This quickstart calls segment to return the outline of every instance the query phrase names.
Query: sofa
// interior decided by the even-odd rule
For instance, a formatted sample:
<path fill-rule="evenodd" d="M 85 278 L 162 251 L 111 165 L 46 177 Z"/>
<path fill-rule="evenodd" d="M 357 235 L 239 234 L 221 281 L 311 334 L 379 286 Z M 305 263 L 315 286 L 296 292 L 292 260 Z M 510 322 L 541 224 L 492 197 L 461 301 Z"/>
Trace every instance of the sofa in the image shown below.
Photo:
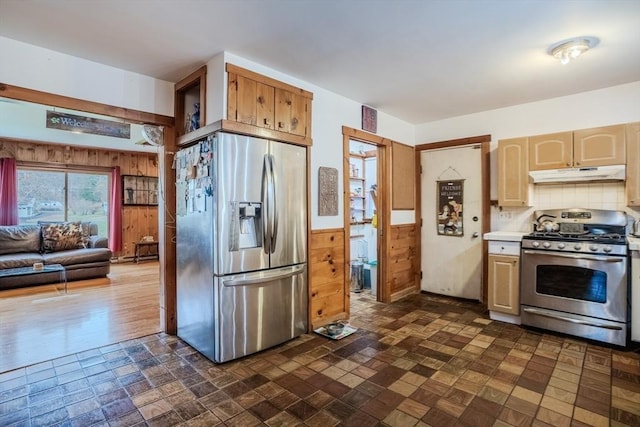
<path fill-rule="evenodd" d="M 100 277 L 106 276 L 110 271 L 110 261 L 113 253 L 108 249 L 108 240 L 97 235 L 98 229 L 97 224 L 88 222 L 63 222 L 47 223 L 43 222 L 35 225 L 0 226 L 0 290 L 59 282 L 61 277 L 60 272 L 42 272 L 38 274 L 11 275 L 3 276 L 3 270 L 28 267 L 33 268 L 35 263 L 52 264 L 59 264 L 65 267 L 67 281 Z"/>

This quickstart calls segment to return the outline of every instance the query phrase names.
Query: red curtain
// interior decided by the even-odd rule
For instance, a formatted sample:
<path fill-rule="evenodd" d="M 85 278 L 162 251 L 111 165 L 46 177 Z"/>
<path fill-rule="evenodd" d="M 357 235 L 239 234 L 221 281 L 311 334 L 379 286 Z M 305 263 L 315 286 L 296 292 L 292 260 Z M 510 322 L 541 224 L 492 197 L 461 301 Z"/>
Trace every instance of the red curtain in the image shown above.
<path fill-rule="evenodd" d="M 17 225 L 19 220 L 18 213 L 17 180 L 17 173 L 16 160 L 13 158 L 0 158 L 0 225 Z"/>
<path fill-rule="evenodd" d="M 122 248 L 122 186 L 119 165 L 113 168 L 111 180 L 109 219 L 109 247 L 113 253 L 120 252 Z"/>

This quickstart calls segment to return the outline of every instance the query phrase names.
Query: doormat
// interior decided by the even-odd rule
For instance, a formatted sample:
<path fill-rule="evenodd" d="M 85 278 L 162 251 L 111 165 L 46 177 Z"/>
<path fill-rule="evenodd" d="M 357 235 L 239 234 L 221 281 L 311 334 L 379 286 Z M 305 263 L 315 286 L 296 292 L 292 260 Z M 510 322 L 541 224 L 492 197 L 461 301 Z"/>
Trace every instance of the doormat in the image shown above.
<path fill-rule="evenodd" d="M 339 340 L 348 336 L 356 332 L 359 329 L 348 325 L 344 325 L 343 331 L 337 335 L 329 335 L 325 327 L 321 327 L 313 330 L 318 334 L 331 339 L 335 340 Z"/>

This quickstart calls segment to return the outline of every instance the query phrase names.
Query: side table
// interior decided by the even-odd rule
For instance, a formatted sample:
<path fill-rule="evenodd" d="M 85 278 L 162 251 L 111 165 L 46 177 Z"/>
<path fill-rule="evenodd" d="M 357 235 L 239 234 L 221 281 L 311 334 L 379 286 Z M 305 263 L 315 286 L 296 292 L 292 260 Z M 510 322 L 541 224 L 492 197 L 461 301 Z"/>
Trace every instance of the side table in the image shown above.
<path fill-rule="evenodd" d="M 160 243 L 156 241 L 140 241 L 134 243 L 135 247 L 134 256 L 134 262 L 138 264 L 143 254 L 141 249 L 144 248 L 144 257 L 153 257 L 153 259 L 159 259 L 159 253 L 158 248 Z M 155 252 L 151 252 L 153 248 L 155 248 Z"/>

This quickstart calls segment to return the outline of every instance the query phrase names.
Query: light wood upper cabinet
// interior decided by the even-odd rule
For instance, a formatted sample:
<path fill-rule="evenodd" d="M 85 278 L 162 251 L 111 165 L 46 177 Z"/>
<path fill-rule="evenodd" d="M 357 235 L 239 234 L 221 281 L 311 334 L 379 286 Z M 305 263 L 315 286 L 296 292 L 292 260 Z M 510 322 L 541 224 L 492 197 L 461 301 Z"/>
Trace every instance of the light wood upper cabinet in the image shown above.
<path fill-rule="evenodd" d="M 528 139 L 525 137 L 498 141 L 498 197 L 500 206 L 528 206 L 529 200 L 528 170 L 529 160 Z"/>
<path fill-rule="evenodd" d="M 627 158 L 626 177 L 626 190 L 627 206 L 640 206 L 640 122 L 625 124 L 626 142 L 626 154 Z"/>
<path fill-rule="evenodd" d="M 540 170 L 566 168 L 572 166 L 573 158 L 573 136 L 572 132 L 557 133 L 544 135 L 538 135 L 529 137 L 529 170 Z"/>
<path fill-rule="evenodd" d="M 275 113 L 274 109 L 275 103 L 275 95 L 276 89 L 270 86 L 260 83 L 256 83 L 256 126 L 262 127 L 268 129 L 275 129 Z"/>
<path fill-rule="evenodd" d="M 311 145 L 311 105 L 313 97 L 312 93 L 227 63 L 228 82 L 227 93 L 227 123 L 223 123 L 223 128 L 231 129 L 262 137 L 307 145 Z"/>
<path fill-rule="evenodd" d="M 519 257 L 508 255 L 495 255 L 489 254 L 488 259 L 489 280 L 488 287 L 488 306 L 489 310 L 515 315 L 519 315 Z"/>
<path fill-rule="evenodd" d="M 625 164 L 626 160 L 625 143 L 625 125 L 609 126 L 575 131 L 573 136 L 574 142 L 574 166 L 578 167 L 601 166 Z"/>
<path fill-rule="evenodd" d="M 589 167 L 624 164 L 626 160 L 625 149 L 625 125 L 616 125 L 604 127 L 579 130 L 575 131 L 533 136 L 529 137 L 529 170 L 535 170 L 558 169 L 572 167 Z"/>
<path fill-rule="evenodd" d="M 306 136 L 307 130 L 307 123 L 306 119 L 309 106 L 307 98 L 290 91 L 277 88 L 275 90 L 276 97 L 275 110 L 276 129 L 277 130 L 302 136 Z"/>
<path fill-rule="evenodd" d="M 239 122 L 253 125 L 257 125 L 257 105 L 256 101 L 257 87 L 257 83 L 254 81 L 238 75 L 228 81 L 235 87 L 236 111 L 235 120 Z"/>

